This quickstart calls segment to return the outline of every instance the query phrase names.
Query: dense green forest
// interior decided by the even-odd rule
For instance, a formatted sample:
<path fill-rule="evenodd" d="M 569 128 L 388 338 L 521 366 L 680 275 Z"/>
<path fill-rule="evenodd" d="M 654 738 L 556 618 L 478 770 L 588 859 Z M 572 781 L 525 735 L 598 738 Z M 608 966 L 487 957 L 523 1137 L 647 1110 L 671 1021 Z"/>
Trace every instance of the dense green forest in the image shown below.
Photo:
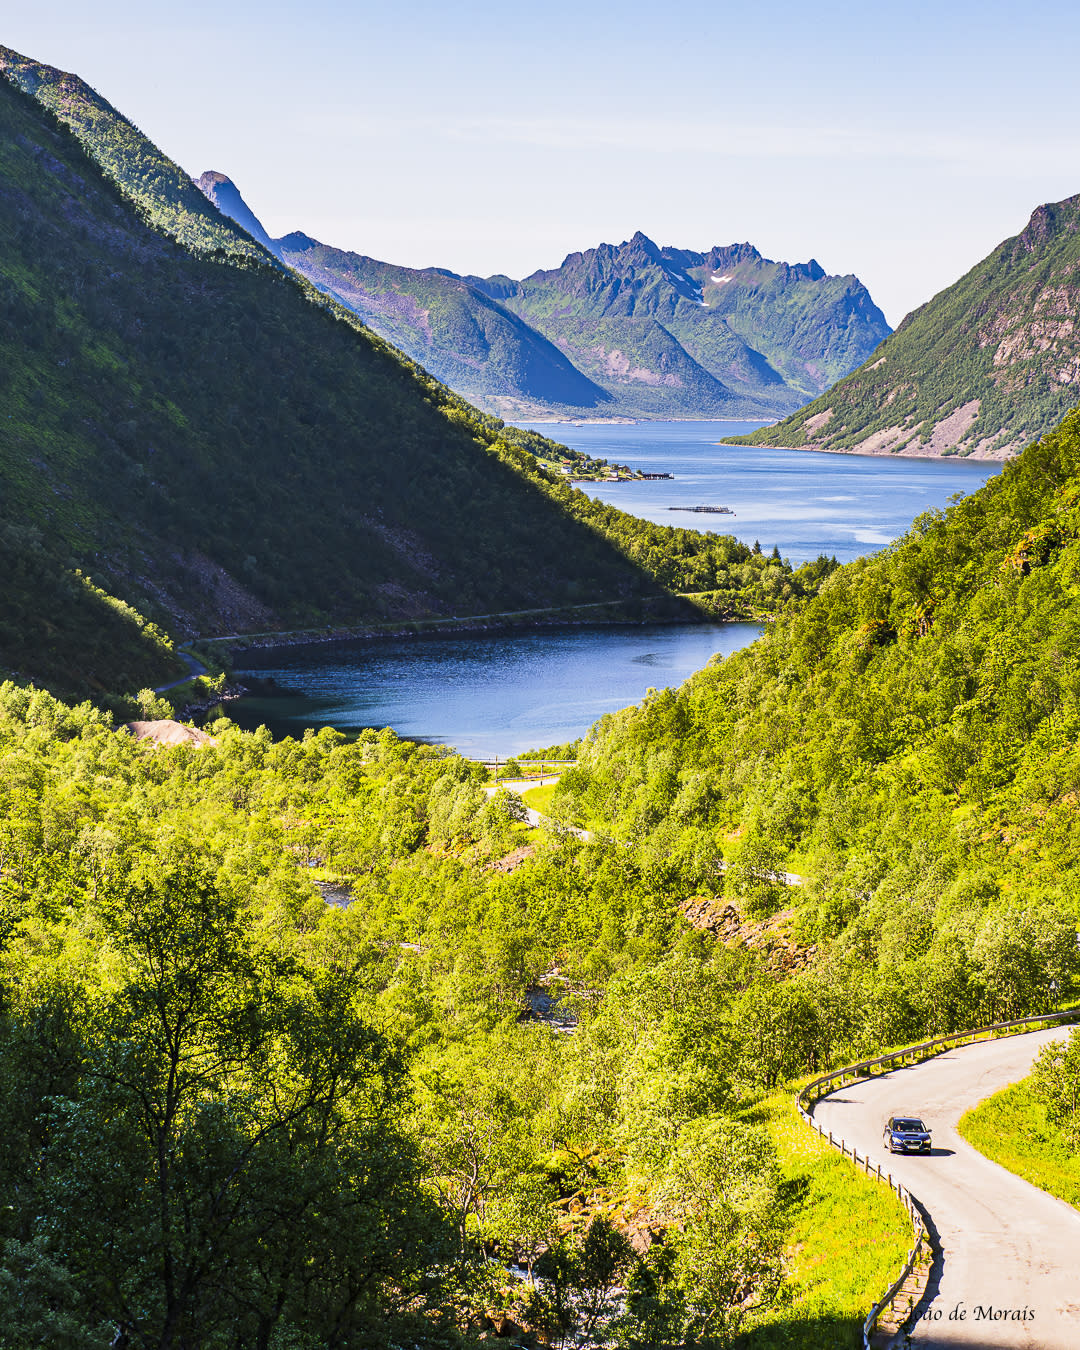
<path fill-rule="evenodd" d="M 644 850 L 688 859 L 704 882 L 718 852 L 732 861 L 732 880 L 747 904 L 765 913 L 781 899 L 768 874 L 782 866 L 806 876 L 794 923 L 806 942 L 826 942 L 832 960 L 856 961 L 882 988 L 874 1003 L 881 1041 L 1017 1014 L 1055 1002 L 1075 953 L 1080 902 L 1076 814 L 1080 688 L 1077 597 L 1080 584 L 1080 417 L 1075 414 L 974 495 L 917 520 L 907 536 L 879 554 L 839 569 L 796 617 L 781 620 L 761 641 L 636 707 L 602 720 L 583 744 L 580 764 L 560 782 L 553 812 Z"/>
<path fill-rule="evenodd" d="M 627 616 L 695 617 L 673 591 L 715 591 L 721 612 L 771 612 L 814 586 L 823 568 L 801 571 L 721 537 L 651 526 L 596 502 L 538 463 L 535 452 L 573 460 L 573 453 L 478 414 L 311 287 L 256 256 L 181 248 L 184 200 L 168 196 L 168 162 L 124 122 L 121 165 L 142 186 L 135 203 L 89 159 L 81 141 L 30 95 L 0 80 L 0 349 L 5 410 L 0 433 L 0 526 L 35 541 L 33 562 L 10 573 L 0 665 L 71 695 L 139 687 L 156 663 L 163 680 L 173 668 L 148 620 L 173 637 L 285 627 L 374 623 L 621 600 Z M 98 643 L 83 640 L 94 619 L 77 571 L 144 617 Z M 47 576 L 50 633 L 42 644 L 38 580 Z M 79 136 L 117 125 L 104 114 Z M 192 185 L 203 212 L 213 210 Z"/>
<path fill-rule="evenodd" d="M 448 752 L 369 732 L 352 744 L 330 731 L 282 743 L 217 722 L 211 743 L 167 750 L 136 742 L 101 713 L 9 684 L 0 688 L 0 1214 L 2 1342 L 14 1346 L 450 1346 L 478 1339 L 508 1319 L 551 1344 L 722 1345 L 778 1311 L 785 1235 L 797 1208 L 768 1132 L 744 1112 L 759 1097 L 759 1009 L 775 1006 L 774 987 L 749 954 L 706 941 L 678 921 L 674 901 L 688 886 L 678 862 L 527 832 L 517 798 L 482 791 L 483 771 Z M 534 1012 L 537 992 L 554 998 L 578 1029 L 561 1035 Z"/>
<path fill-rule="evenodd" d="M 833 573 L 815 597 L 753 646 L 597 725 L 560 781 L 552 813 L 593 832 L 529 831 L 518 797 L 484 791 L 485 771 L 448 751 L 370 732 L 351 743 L 332 731 L 281 742 L 216 722 L 211 743 L 161 750 L 113 730 L 108 715 L 9 684 L 0 689 L 0 1110 L 4 1115 L 2 1322 L 14 1344 L 200 1346 L 456 1345 L 502 1333 L 557 1345 L 801 1347 L 853 1344 L 859 1320 L 798 1279 L 800 1251 L 837 1211 L 811 1161 L 796 1186 L 769 1094 L 798 1075 L 931 1032 L 1043 1009 L 1070 996 L 1076 979 L 1076 588 L 1080 579 L 1080 419 L 1072 419 L 972 497 L 921 519 L 898 545 Z M 902 1230 L 883 1230 L 881 1254 L 902 1250 Z M 779 867 L 802 873 L 802 887 L 781 888 Z M 854 1291 L 856 1313 L 885 1279 Z"/>
<path fill-rule="evenodd" d="M 962 278 L 911 313 L 854 372 L 777 425 L 737 439 L 743 443 L 854 451 L 899 451 L 921 454 L 1015 453 L 1057 424 L 1077 403 L 1076 377 L 1080 359 L 1073 319 L 1080 297 L 1075 276 L 1080 252 L 1080 196 L 1037 207 L 1023 232 L 1005 241 Z"/>

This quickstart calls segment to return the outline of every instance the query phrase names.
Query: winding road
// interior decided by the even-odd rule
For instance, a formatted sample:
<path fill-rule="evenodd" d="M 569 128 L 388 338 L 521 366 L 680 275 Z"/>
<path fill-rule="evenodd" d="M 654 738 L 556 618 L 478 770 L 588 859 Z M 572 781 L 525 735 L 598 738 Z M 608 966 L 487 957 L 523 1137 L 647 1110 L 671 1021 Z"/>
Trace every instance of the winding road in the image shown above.
<path fill-rule="evenodd" d="M 813 1113 L 819 1124 L 888 1170 L 908 1188 L 921 1207 L 938 1251 L 924 1300 L 919 1305 L 911 1343 L 918 1350 L 1006 1347 L 1028 1350 L 1080 1350 L 1080 1212 L 986 1159 L 959 1136 L 956 1126 L 965 1110 L 1026 1075 L 1041 1046 L 1069 1035 L 1069 1028 L 1057 1028 L 960 1047 L 924 1062 L 841 1088 L 818 1103 Z M 882 1125 L 891 1114 L 919 1115 L 934 1133 L 931 1156 L 892 1156 L 882 1147 Z"/>
<path fill-rule="evenodd" d="M 194 657 L 187 652 L 178 648 L 176 652 L 177 657 L 189 668 L 189 674 L 165 684 L 155 687 L 153 692 L 160 693 L 179 686 L 207 673 L 207 668 Z"/>

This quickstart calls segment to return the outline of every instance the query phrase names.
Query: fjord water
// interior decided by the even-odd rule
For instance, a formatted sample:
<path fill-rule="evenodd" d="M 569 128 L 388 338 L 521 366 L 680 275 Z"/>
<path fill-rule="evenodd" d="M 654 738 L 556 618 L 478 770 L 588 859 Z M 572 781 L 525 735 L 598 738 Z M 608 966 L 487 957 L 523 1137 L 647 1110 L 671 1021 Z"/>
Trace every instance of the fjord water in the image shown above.
<path fill-rule="evenodd" d="M 639 701 L 649 688 L 675 685 L 706 664 L 714 652 L 729 653 L 751 642 L 762 630 L 754 623 L 689 626 L 665 625 L 553 628 L 498 635 L 488 634 L 333 643 L 244 653 L 240 680 L 246 670 L 296 692 L 268 698 L 244 698 L 228 705 L 228 715 L 246 729 L 266 723 L 275 734 L 299 734 L 305 726 L 329 725 L 346 732 L 389 725 L 404 738 L 449 743 L 471 758 L 502 757 L 575 739 L 602 715 Z"/>
<path fill-rule="evenodd" d="M 757 540 L 767 552 L 774 546 L 795 565 L 824 553 L 845 562 L 872 552 L 902 535 L 915 517 L 928 509 L 944 507 L 953 494 L 974 492 L 1001 467 L 999 463 L 956 459 L 925 460 L 719 445 L 721 438 L 757 430 L 760 424 L 716 421 L 621 424 L 526 424 L 557 441 L 600 458 L 642 470 L 674 473 L 674 480 L 582 484 L 583 490 L 632 514 L 662 524 L 732 534 L 750 546 Z M 735 516 L 672 511 L 670 507 L 728 506 Z"/>
<path fill-rule="evenodd" d="M 229 705 L 229 715 L 246 728 L 266 723 L 276 735 L 297 734 L 306 726 L 330 725 L 347 732 L 388 725 L 403 737 L 451 744 L 473 758 L 504 756 L 577 738 L 602 715 L 640 700 L 649 688 L 679 684 L 717 652 L 729 653 L 752 641 L 761 630 L 754 624 L 549 628 L 506 634 L 391 639 L 275 649 L 244 655 L 244 669 L 296 692 L 284 696 L 245 698 Z M 721 437 L 751 431 L 756 424 L 725 422 L 536 425 L 557 440 L 613 462 L 676 475 L 673 480 L 584 485 L 586 491 L 629 512 L 661 523 L 733 534 L 798 563 L 825 553 L 847 562 L 897 539 L 921 511 L 944 507 L 953 493 L 972 493 L 1001 466 L 985 462 L 902 460 L 717 445 Z M 671 506 L 727 505 L 736 516 L 671 512 Z"/>

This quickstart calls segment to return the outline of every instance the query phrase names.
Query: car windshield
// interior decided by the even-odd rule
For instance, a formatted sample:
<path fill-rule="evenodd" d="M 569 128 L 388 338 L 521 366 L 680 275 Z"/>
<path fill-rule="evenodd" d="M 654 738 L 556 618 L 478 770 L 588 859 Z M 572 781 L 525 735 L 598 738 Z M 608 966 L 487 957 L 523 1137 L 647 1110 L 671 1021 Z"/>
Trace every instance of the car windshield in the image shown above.
<path fill-rule="evenodd" d="M 926 1132 L 925 1127 L 921 1120 L 913 1118 L 896 1118 L 893 1123 L 893 1128 L 898 1132 L 904 1133 L 919 1132 Z"/>

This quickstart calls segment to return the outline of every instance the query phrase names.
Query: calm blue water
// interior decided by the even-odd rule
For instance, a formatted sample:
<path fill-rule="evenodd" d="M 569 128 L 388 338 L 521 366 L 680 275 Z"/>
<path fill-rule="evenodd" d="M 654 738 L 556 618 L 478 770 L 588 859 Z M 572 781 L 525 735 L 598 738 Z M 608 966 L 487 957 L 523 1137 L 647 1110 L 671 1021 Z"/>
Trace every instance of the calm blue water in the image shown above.
<path fill-rule="evenodd" d="M 782 555 L 797 564 L 825 553 L 845 562 L 874 551 L 902 535 L 916 516 L 931 507 L 944 507 L 954 493 L 970 494 L 1001 468 L 999 464 L 982 461 L 901 459 L 716 445 L 722 437 L 755 431 L 759 424 L 732 422 L 671 422 L 622 425 L 525 424 L 566 445 L 629 467 L 675 473 L 675 480 L 580 486 L 594 496 L 653 522 L 734 535 L 751 546 L 757 539 L 767 552 L 776 544 Z M 669 510 L 671 506 L 728 505 L 736 516 L 710 516 Z"/>
<path fill-rule="evenodd" d="M 507 756 L 577 738 L 601 715 L 641 700 L 648 688 L 678 684 L 717 651 L 728 653 L 750 642 L 759 630 L 753 624 L 711 626 L 579 627 L 512 634 L 388 640 L 279 649 L 245 655 L 246 668 L 299 691 L 293 696 L 242 700 L 229 705 L 229 715 L 246 728 L 265 722 L 279 736 L 326 724 L 348 731 L 391 725 L 403 737 L 452 744 L 471 757 Z M 658 523 L 734 534 L 799 563 L 825 552 L 845 562 L 899 538 L 917 514 L 977 488 L 1000 466 L 959 461 L 900 460 L 716 445 L 720 437 L 749 431 L 755 424 L 727 422 L 676 422 L 627 425 L 537 426 L 564 443 L 618 463 L 675 473 L 675 480 L 589 486 L 595 496 Z M 737 515 L 715 517 L 669 510 L 669 506 L 728 505 Z"/>
<path fill-rule="evenodd" d="M 332 725 L 346 732 L 389 725 L 404 738 L 450 743 L 472 758 L 503 757 L 576 739 L 600 716 L 639 701 L 649 689 L 679 684 L 718 651 L 728 654 L 752 641 L 761 630 L 754 624 L 556 628 L 509 634 L 336 643 L 244 653 L 240 679 L 245 669 L 301 692 L 289 697 L 247 698 L 228 704 L 228 715 L 247 729 L 265 723 L 277 734 L 298 734 L 306 726 Z"/>

